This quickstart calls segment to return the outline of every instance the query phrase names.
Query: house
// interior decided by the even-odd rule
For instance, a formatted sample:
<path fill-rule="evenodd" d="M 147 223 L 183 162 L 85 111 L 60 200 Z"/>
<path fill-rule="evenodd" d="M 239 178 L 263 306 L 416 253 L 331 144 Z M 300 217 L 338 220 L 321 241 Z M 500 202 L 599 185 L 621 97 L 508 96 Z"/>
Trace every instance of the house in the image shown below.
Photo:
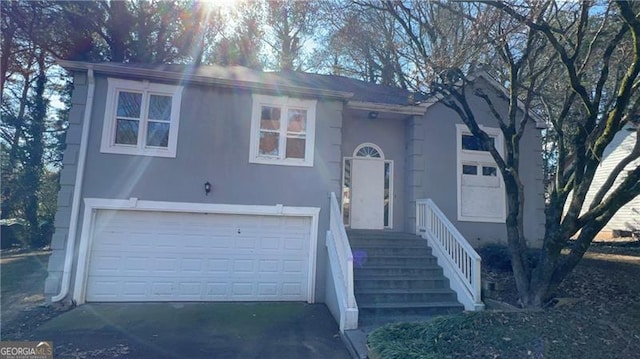
<path fill-rule="evenodd" d="M 297 73 L 264 73 L 243 68 L 178 65 L 150 65 L 59 61 L 74 77 L 74 86 L 53 242 L 45 293 L 50 301 L 100 302 L 135 301 L 289 301 L 320 302 L 337 309 L 343 290 L 352 291 L 345 261 L 353 259 L 347 242 L 338 254 L 342 273 L 336 269 L 326 239 L 339 234 L 343 228 L 415 233 L 422 231 L 420 200 L 431 199 L 449 228 L 457 228 L 473 247 L 506 240 L 504 186 L 493 160 L 453 111 L 436 101 L 426 102 L 406 90 L 382 86 L 338 76 Z M 543 196 L 539 130 L 531 123 L 522 140 L 522 180 L 526 188 L 525 233 L 532 241 L 543 237 Z M 478 99 L 470 100 L 484 127 L 501 149 L 503 140 L 489 109 Z M 493 86 L 485 79 L 482 86 Z"/>
<path fill-rule="evenodd" d="M 585 198 L 583 209 L 583 213 L 589 208 L 596 194 L 605 182 L 611 172 L 621 160 L 631 153 L 637 141 L 637 124 L 630 123 L 622 130 L 618 132 L 603 153 L 602 159 L 596 172 L 591 186 Z M 640 197 L 636 197 L 618 210 L 615 214 L 596 237 L 598 239 L 608 239 L 616 237 L 636 235 L 640 234 Z M 622 181 L 624 177 L 624 172 L 636 167 L 640 164 L 640 160 L 637 159 L 626 166 L 624 171 L 617 177 L 612 188 L 616 188 Z"/>

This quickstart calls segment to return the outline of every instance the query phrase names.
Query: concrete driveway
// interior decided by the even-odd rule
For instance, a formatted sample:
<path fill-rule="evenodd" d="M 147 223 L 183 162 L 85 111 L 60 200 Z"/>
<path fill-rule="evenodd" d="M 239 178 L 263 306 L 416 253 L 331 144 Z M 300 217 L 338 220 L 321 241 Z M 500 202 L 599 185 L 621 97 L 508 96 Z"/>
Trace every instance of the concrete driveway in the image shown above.
<path fill-rule="evenodd" d="M 325 306 L 321 304 L 291 303 L 120 303 L 116 304 L 89 304 L 83 305 L 52 319 L 33 332 L 31 340 L 53 341 L 55 358 L 115 358 L 264 358 L 351 358 L 340 337 L 338 326 Z"/>

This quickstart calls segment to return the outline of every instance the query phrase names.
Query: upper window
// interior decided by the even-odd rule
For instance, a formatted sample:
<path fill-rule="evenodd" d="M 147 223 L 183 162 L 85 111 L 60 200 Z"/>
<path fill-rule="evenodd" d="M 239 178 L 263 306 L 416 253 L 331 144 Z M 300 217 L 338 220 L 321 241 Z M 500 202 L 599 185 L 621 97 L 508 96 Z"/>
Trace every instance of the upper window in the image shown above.
<path fill-rule="evenodd" d="M 471 134 L 461 134 L 461 142 L 462 150 L 479 151 L 488 152 L 489 150 L 482 142 L 479 138 Z M 490 140 L 495 147 L 495 137 L 491 136 Z"/>
<path fill-rule="evenodd" d="M 315 127 L 315 116 L 316 100 L 303 100 L 284 97 L 276 97 L 261 95 L 253 95 L 253 109 L 251 131 L 250 162 L 255 163 L 300 166 L 313 166 Z"/>
<path fill-rule="evenodd" d="M 164 157 L 176 157 L 178 127 L 181 98 L 183 87 L 153 83 L 146 81 L 134 81 L 108 78 L 108 89 L 101 152 Z"/>

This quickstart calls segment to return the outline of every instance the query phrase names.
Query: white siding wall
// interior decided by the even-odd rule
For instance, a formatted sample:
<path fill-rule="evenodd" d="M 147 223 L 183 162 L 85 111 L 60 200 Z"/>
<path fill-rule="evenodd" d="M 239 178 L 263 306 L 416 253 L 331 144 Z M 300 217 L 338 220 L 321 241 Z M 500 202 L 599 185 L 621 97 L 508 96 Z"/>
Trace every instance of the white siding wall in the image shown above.
<path fill-rule="evenodd" d="M 597 191 L 606 180 L 609 174 L 613 169 L 632 149 L 636 140 L 636 133 L 623 128 L 616 136 L 604 153 L 602 161 L 597 171 L 591 188 L 587 195 L 584 208 L 586 210 L 590 205 Z M 616 230 L 633 231 L 640 230 L 640 195 L 620 209 L 603 229 L 603 232 L 608 232 Z M 622 181 L 626 172 L 624 171 L 617 178 L 613 188 L 616 188 Z M 636 167 L 640 164 L 640 160 L 636 160 L 627 166 L 625 170 L 629 170 Z"/>

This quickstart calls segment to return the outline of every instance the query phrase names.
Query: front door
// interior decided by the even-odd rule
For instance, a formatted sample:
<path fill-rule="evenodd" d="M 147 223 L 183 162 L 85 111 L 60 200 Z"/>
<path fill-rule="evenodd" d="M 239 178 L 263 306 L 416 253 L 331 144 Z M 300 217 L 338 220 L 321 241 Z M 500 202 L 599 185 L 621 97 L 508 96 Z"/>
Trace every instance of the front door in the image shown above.
<path fill-rule="evenodd" d="M 352 160 L 351 169 L 351 196 L 350 205 L 351 228 L 356 229 L 383 229 L 385 225 L 384 221 L 385 203 L 385 161 L 380 152 L 376 153 L 378 156 L 358 156 L 357 150 Z"/>

